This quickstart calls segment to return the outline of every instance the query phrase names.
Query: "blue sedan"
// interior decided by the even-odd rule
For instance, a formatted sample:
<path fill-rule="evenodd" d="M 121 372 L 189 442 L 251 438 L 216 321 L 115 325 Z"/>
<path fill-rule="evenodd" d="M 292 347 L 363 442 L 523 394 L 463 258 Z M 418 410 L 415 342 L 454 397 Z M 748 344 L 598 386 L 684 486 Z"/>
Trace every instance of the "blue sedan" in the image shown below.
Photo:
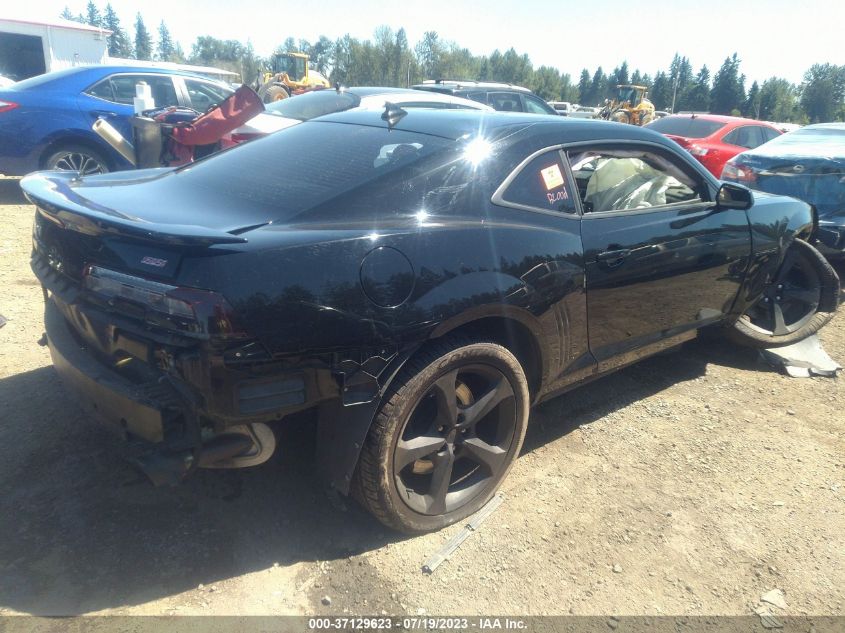
<path fill-rule="evenodd" d="M 202 112 L 231 94 L 233 90 L 225 84 L 186 72 L 139 66 L 87 66 L 53 72 L 22 81 L 0 91 L 0 174 L 19 176 L 40 169 L 60 169 L 90 174 L 131 168 L 131 164 L 93 132 L 92 125 L 99 117 L 105 119 L 128 139 L 132 139 L 130 119 L 132 115 L 136 84 L 143 81 L 150 85 L 156 106 L 184 105 Z"/>

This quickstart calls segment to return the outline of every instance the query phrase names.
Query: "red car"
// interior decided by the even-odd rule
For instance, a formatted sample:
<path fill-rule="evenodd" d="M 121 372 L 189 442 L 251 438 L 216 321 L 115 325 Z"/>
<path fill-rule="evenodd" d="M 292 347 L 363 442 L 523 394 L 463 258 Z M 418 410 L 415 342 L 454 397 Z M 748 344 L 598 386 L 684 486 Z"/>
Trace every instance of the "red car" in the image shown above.
<path fill-rule="evenodd" d="M 658 119 L 646 127 L 660 133 L 675 141 L 687 150 L 713 174 L 716 178 L 720 178 L 725 163 L 734 156 L 749 149 L 753 149 L 774 138 L 781 135 L 781 131 L 767 123 L 755 120 L 729 116 L 704 114 L 677 114 Z"/>

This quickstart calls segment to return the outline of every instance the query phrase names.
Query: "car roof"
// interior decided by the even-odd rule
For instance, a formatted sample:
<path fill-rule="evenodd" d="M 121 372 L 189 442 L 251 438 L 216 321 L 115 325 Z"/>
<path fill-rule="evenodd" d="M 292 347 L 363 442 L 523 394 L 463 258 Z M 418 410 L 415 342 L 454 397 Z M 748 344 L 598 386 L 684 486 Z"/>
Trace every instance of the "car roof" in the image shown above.
<path fill-rule="evenodd" d="M 385 87 L 370 86 L 356 86 L 352 87 L 342 87 L 341 90 L 348 92 L 354 95 L 362 97 L 379 94 L 396 93 L 411 93 L 415 91 L 409 88 Z"/>
<path fill-rule="evenodd" d="M 174 75 L 204 80 L 214 83 L 223 84 L 220 80 L 212 79 L 202 75 L 185 71 L 151 66 L 135 65 L 84 65 L 38 75 L 9 86 L 16 90 L 26 90 L 32 88 L 44 87 L 57 82 L 84 82 L 86 86 L 100 78 L 113 74 L 122 73 L 139 74 L 137 73 Z"/>
<path fill-rule="evenodd" d="M 409 89 L 393 89 L 395 90 L 378 91 L 365 95 L 359 94 L 361 101 L 360 107 L 383 107 L 384 103 L 380 98 L 386 98 L 400 106 L 407 102 L 417 103 L 446 104 L 453 104 L 473 109 L 494 111 L 493 108 L 480 102 L 464 98 L 456 95 L 430 91 L 424 91 Z"/>
<path fill-rule="evenodd" d="M 549 115 L 522 113 L 470 110 L 409 109 L 406 114 L 393 125 L 393 129 L 413 132 L 457 140 L 486 134 L 497 139 L 511 138 L 513 142 L 529 140 L 529 144 L 541 148 L 563 143 L 596 140 L 641 140 L 659 144 L 675 150 L 674 144 L 661 134 L 640 127 L 604 121 L 593 121 Z M 383 118 L 380 110 L 352 109 L 326 115 L 312 120 L 311 123 L 331 122 L 363 125 L 386 128 L 391 127 Z"/>
<path fill-rule="evenodd" d="M 706 113 L 679 113 L 669 115 L 663 118 L 692 118 L 701 119 L 707 121 L 719 122 L 727 124 L 756 124 L 771 127 L 775 127 L 766 122 L 748 118 Z"/>
<path fill-rule="evenodd" d="M 478 88 L 485 89 L 510 90 L 519 92 L 530 93 L 530 89 L 520 86 L 506 83 L 492 82 L 484 82 L 472 80 L 434 80 L 432 81 L 426 81 L 421 84 L 417 84 L 411 87 L 415 89 L 431 90 L 439 88 L 444 88 L 457 90 Z"/>

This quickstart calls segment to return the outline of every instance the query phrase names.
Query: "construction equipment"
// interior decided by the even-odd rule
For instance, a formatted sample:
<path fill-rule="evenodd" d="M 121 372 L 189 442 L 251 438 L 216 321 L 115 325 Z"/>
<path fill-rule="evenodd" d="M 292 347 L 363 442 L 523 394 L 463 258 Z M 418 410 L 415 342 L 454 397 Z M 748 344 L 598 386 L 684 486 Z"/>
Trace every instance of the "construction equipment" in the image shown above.
<path fill-rule="evenodd" d="M 309 68 L 309 59 L 307 54 L 294 52 L 287 52 L 274 55 L 271 59 L 271 69 L 263 74 L 262 83 L 257 92 L 265 104 L 307 92 L 331 87 L 328 79 L 318 72 Z"/>
<path fill-rule="evenodd" d="M 638 85 L 626 84 L 616 85 L 617 92 L 613 100 L 606 100 L 604 106 L 596 118 L 640 126 L 646 125 L 654 119 L 655 107 L 648 98 L 647 87 Z"/>

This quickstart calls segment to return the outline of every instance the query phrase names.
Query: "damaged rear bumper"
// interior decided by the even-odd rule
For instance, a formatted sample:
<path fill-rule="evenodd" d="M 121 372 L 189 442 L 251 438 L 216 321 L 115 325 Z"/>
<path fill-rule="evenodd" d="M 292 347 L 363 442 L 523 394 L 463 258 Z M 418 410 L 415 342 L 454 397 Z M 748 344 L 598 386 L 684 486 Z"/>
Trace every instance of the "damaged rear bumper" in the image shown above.
<path fill-rule="evenodd" d="M 92 357 L 83 345 L 77 341 L 54 301 L 49 299 L 45 309 L 45 325 L 50 353 L 57 373 L 70 392 L 76 395 L 82 408 L 92 416 L 152 443 L 162 442 L 164 438 L 164 421 L 166 408 L 161 401 L 162 389 L 150 394 L 151 386 L 140 386 L 132 383 L 109 369 Z"/>

